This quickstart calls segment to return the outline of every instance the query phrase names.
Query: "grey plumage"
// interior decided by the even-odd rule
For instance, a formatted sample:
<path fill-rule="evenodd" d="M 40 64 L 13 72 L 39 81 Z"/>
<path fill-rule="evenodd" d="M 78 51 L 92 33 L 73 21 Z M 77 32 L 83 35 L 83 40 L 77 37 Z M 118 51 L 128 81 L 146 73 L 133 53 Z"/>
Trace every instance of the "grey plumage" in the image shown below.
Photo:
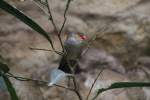
<path fill-rule="evenodd" d="M 65 54 L 62 58 L 60 62 L 60 64 L 58 68 L 59 69 L 67 73 L 72 73 L 70 67 L 75 67 L 73 68 L 75 72 L 77 71 L 79 67 L 76 60 L 79 58 L 83 50 L 82 41 L 83 40 L 77 39 L 76 35 L 78 34 L 71 32 L 73 33 L 69 33 L 67 39 L 64 43 L 64 46 L 66 50 L 67 54 Z M 68 61 L 69 63 L 71 66 L 68 66 Z"/>

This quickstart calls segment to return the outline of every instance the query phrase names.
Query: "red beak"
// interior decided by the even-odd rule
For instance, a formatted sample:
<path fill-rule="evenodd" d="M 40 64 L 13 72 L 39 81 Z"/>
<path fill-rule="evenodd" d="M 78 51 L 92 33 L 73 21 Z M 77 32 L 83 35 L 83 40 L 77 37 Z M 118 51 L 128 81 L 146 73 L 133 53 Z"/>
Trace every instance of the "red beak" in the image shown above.
<path fill-rule="evenodd" d="M 80 37 L 82 40 L 86 40 L 87 38 L 88 37 L 84 35 L 80 35 Z"/>

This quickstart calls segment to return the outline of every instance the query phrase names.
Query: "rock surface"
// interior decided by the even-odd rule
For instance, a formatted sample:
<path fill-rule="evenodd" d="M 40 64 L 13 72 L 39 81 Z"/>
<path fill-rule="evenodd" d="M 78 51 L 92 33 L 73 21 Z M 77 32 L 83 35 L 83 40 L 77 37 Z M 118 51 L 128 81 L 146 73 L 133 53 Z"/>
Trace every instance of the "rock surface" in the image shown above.
<path fill-rule="evenodd" d="M 93 91 L 90 98 L 94 95 L 97 89 L 102 87 L 106 87 L 114 82 L 125 81 L 148 81 L 150 78 L 150 71 L 149 67 L 150 63 L 150 55 L 149 51 L 150 35 L 150 1 L 148 0 L 73 0 L 70 5 L 69 10 L 67 14 L 67 21 L 64 28 L 63 33 L 64 33 L 70 30 L 77 32 L 82 32 L 86 33 L 90 37 L 97 36 L 91 44 L 90 42 L 90 48 L 86 54 L 81 57 L 79 64 L 84 71 L 77 75 L 80 91 L 84 99 L 88 93 L 89 89 L 98 73 L 103 68 L 105 68 L 102 73 L 94 87 Z M 58 66 L 60 56 L 52 52 L 38 51 L 33 51 L 28 48 L 31 47 L 46 48 L 50 49 L 50 45 L 48 43 L 45 39 L 30 28 L 12 16 L 4 12 L 0 11 L 0 61 L 6 62 L 10 65 L 12 73 L 26 77 L 30 77 L 36 79 L 44 80 L 49 81 L 49 74 L 50 70 Z M 37 83 L 29 82 L 22 82 L 11 79 L 14 85 L 21 100 L 66 100 L 77 100 L 77 96 L 73 92 L 69 92 L 61 88 L 53 87 L 42 86 Z M 58 40 L 54 34 L 56 34 L 52 25 L 48 20 L 48 16 L 39 8 L 32 2 L 27 0 L 24 2 L 16 2 L 18 0 L 13 0 L 14 2 L 9 2 L 36 20 L 49 34 L 55 42 L 55 46 L 60 50 L 60 44 Z M 150 100 L 149 88 L 134 88 L 132 89 L 123 89 L 107 91 L 101 94 L 97 99 L 100 100 Z M 62 24 L 64 19 L 63 14 L 67 0 L 48 0 L 51 6 L 52 12 L 56 25 L 60 28 Z M 0 97 L 4 98 L 2 93 Z"/>

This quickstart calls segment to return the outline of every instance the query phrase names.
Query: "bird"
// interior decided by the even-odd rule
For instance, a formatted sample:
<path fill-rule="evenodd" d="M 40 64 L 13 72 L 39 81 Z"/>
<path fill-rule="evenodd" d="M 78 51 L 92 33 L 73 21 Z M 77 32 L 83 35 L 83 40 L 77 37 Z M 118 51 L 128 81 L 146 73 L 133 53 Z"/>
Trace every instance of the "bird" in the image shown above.
<path fill-rule="evenodd" d="M 79 73 L 80 69 L 77 63 L 77 59 L 79 59 L 83 51 L 86 46 L 87 42 L 86 44 L 87 37 L 84 33 L 74 32 L 70 32 L 67 34 L 67 38 L 65 42 L 64 41 L 64 46 L 66 53 L 62 56 L 58 69 L 63 71 L 63 72 L 71 74 L 75 73 Z"/>

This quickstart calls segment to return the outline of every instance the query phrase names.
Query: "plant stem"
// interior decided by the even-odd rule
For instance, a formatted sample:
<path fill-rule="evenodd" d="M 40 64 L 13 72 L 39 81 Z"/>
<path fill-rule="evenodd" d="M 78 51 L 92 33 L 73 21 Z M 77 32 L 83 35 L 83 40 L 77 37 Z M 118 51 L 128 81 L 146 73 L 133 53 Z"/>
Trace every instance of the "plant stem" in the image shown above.
<path fill-rule="evenodd" d="M 63 29 L 67 19 L 66 16 L 66 14 L 69 8 L 69 6 L 71 2 L 71 0 L 68 0 L 66 6 L 64 13 L 63 17 L 64 15 L 64 21 L 59 32 L 59 34 L 60 36 Z"/>
<path fill-rule="evenodd" d="M 6 74 L 5 75 L 5 76 L 14 78 L 15 79 L 21 81 L 29 81 L 38 82 L 42 83 L 46 85 L 50 82 L 46 81 L 40 80 L 35 79 L 22 77 L 13 75 L 14 74 L 8 73 Z M 54 85 L 54 86 L 66 89 L 72 91 L 74 91 L 74 89 L 63 86 L 55 84 Z"/>
<path fill-rule="evenodd" d="M 94 86 L 100 75 L 103 71 L 103 69 L 101 70 L 100 71 L 94 81 L 92 85 L 88 94 L 86 98 L 86 100 L 88 100 L 89 97 Z"/>
<path fill-rule="evenodd" d="M 29 47 L 30 50 L 38 50 L 47 51 L 51 51 L 56 53 L 56 51 L 58 55 L 63 55 L 63 53 L 59 51 L 47 49 L 35 48 Z"/>
<path fill-rule="evenodd" d="M 73 77 L 74 88 L 74 92 L 75 92 L 79 99 L 79 100 L 83 100 L 81 94 L 80 94 L 77 86 L 77 82 L 75 77 Z"/>
<path fill-rule="evenodd" d="M 61 38 L 60 31 L 58 31 L 58 30 L 55 23 L 51 12 L 50 5 L 48 0 L 46 0 L 48 11 L 49 15 L 49 19 L 51 22 L 54 28 L 54 29 L 57 33 L 58 38 L 60 42 L 61 46 L 63 50 L 64 53 L 64 48 L 62 39 Z M 61 31 L 63 28 L 64 27 L 61 27 Z"/>

